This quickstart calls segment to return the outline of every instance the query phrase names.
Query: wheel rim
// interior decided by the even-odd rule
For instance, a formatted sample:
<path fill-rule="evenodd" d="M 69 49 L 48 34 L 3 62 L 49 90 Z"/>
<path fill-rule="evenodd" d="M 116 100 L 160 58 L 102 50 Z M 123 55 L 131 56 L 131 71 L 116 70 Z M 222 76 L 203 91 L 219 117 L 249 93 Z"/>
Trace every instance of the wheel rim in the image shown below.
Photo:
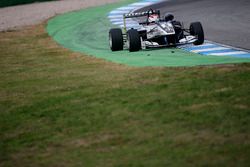
<path fill-rule="evenodd" d="M 109 43 L 111 49 L 112 47 L 112 38 L 110 33 L 109 35 Z"/>
<path fill-rule="evenodd" d="M 128 34 L 127 36 L 127 46 L 129 50 L 130 48 L 130 38 Z"/>

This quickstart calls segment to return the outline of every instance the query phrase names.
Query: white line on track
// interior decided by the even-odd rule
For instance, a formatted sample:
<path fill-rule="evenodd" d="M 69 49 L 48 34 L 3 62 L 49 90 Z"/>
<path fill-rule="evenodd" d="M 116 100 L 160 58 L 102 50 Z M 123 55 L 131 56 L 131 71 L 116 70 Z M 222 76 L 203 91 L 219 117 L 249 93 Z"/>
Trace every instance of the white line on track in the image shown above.
<path fill-rule="evenodd" d="M 115 15 L 111 16 L 111 15 L 107 17 L 110 19 L 121 19 L 122 20 L 123 19 L 123 15 Z"/>
<path fill-rule="evenodd" d="M 129 7 L 122 7 L 115 9 L 118 10 L 132 10 L 136 7 L 131 7 L 133 6 Z"/>
<path fill-rule="evenodd" d="M 154 4 L 156 2 L 137 2 L 139 3 L 134 3 L 128 6 L 134 6 L 138 7 L 147 6 Z"/>
<path fill-rule="evenodd" d="M 192 50 L 192 52 L 196 53 L 209 51 L 213 51 L 224 50 L 230 49 L 232 48 L 220 47 L 216 47 L 212 48 L 208 48 L 204 49 Z"/>
<path fill-rule="evenodd" d="M 122 11 L 116 10 L 111 12 L 110 11 L 110 15 L 112 15 L 116 14 L 114 15 L 119 14 L 125 14 L 129 12 L 130 11 L 126 11 L 120 10 Z"/>
<path fill-rule="evenodd" d="M 212 45 L 217 46 L 211 43 L 205 43 L 202 45 L 198 45 L 191 47 L 195 49 L 196 48 L 200 48 L 202 46 L 203 47 L 212 46 L 214 46 Z"/>
<path fill-rule="evenodd" d="M 239 51 L 234 51 L 232 52 L 218 53 L 211 53 L 210 55 L 222 56 L 231 55 L 236 55 L 243 54 L 247 54 L 247 52 Z"/>

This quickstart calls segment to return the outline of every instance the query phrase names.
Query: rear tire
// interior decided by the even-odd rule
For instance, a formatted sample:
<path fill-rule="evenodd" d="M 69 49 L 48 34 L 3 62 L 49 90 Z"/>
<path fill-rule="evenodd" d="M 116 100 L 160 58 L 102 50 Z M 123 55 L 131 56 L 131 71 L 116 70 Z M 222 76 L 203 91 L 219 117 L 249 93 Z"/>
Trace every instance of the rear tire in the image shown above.
<path fill-rule="evenodd" d="M 137 30 L 133 29 L 129 29 L 131 30 L 128 30 L 127 35 L 128 48 L 130 52 L 139 51 L 141 48 L 141 43 L 140 36 Z"/>
<path fill-rule="evenodd" d="M 196 41 L 192 44 L 196 45 L 200 45 L 204 43 L 204 32 L 202 26 L 200 22 L 193 22 L 195 23 L 191 23 L 190 26 L 190 34 L 197 37 L 197 41 Z"/>
<path fill-rule="evenodd" d="M 110 48 L 112 51 L 116 51 L 123 50 L 123 37 L 122 30 L 118 28 L 114 28 L 113 30 L 112 28 L 109 32 L 109 40 Z"/>

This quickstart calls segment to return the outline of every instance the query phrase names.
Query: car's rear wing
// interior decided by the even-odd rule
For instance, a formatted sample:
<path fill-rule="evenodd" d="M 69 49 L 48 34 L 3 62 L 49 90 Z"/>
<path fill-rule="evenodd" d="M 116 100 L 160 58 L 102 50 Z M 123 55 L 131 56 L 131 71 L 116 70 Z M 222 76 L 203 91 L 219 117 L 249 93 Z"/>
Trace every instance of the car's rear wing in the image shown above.
<path fill-rule="evenodd" d="M 140 17 L 147 16 L 149 17 L 150 15 L 155 14 L 159 15 L 160 18 L 160 10 L 151 10 L 153 9 L 146 11 L 143 12 L 129 13 L 123 15 L 124 29 L 125 32 L 127 32 L 126 23 L 126 19 L 129 18 L 136 18 Z"/>
<path fill-rule="evenodd" d="M 157 14 L 160 15 L 160 10 L 149 10 L 149 11 L 134 13 L 130 13 L 124 14 L 124 18 L 126 19 L 127 18 L 132 18 L 139 17 L 148 16 L 153 14 Z"/>

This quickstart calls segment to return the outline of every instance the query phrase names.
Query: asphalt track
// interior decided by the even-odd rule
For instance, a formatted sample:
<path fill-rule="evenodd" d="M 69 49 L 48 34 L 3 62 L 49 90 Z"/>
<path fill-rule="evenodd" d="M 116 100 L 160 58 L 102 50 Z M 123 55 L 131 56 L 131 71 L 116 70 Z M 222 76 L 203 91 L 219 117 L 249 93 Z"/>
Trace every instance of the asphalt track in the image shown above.
<path fill-rule="evenodd" d="M 206 37 L 206 39 L 212 41 L 228 45 L 239 48 L 250 50 L 250 0 L 169 0 L 157 4 L 143 9 L 144 10 L 149 8 L 160 9 L 163 14 L 169 12 L 174 14 L 177 21 L 178 20 L 183 21 L 185 25 L 189 25 L 190 22 L 198 21 L 202 22 Z"/>
<path fill-rule="evenodd" d="M 149 66 L 188 66 L 205 65 L 218 64 L 235 63 L 250 62 L 250 58 L 237 58 L 226 56 L 202 56 L 198 54 L 187 52 L 183 50 L 174 48 L 166 49 L 151 50 L 136 52 L 131 53 L 126 50 L 117 52 L 111 52 L 108 45 L 108 32 L 112 25 L 107 17 L 109 12 L 119 7 L 125 6 L 131 3 L 136 2 L 135 0 L 129 0 L 125 2 L 120 3 L 82 10 L 61 15 L 49 20 L 47 28 L 48 33 L 61 45 L 65 47 L 74 51 L 80 52 L 110 61 L 122 64 L 126 64 L 132 66 L 142 66 L 140 67 Z"/>

